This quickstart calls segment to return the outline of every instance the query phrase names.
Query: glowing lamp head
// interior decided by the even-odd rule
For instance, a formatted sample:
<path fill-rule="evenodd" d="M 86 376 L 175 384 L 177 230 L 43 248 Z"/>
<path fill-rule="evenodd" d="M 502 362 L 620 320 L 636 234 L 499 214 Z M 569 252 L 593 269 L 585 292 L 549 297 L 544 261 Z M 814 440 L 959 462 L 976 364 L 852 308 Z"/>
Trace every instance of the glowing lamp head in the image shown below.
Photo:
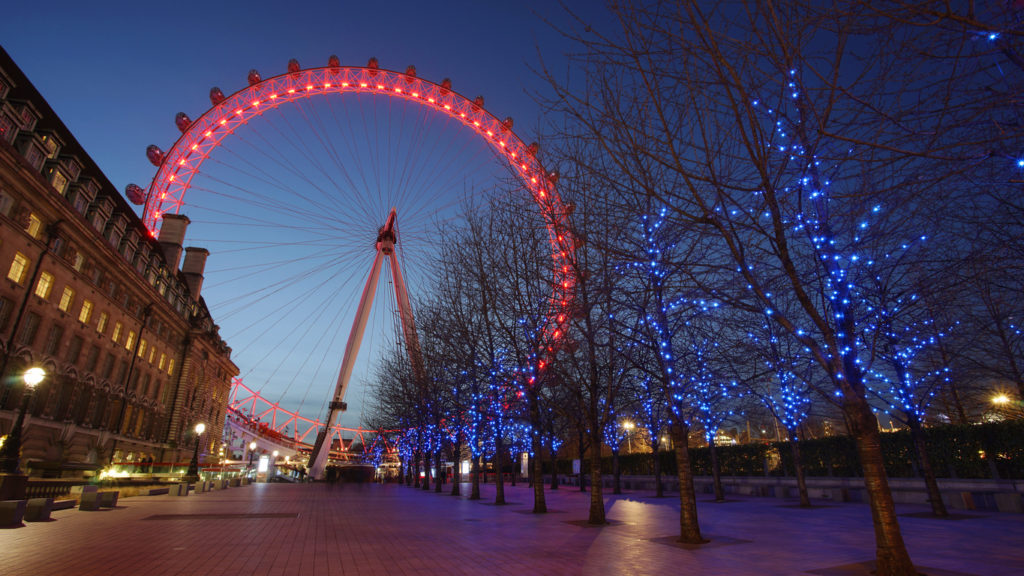
<path fill-rule="evenodd" d="M 1008 404 L 1010 400 L 1006 394 L 998 394 L 991 399 L 992 403 L 1000 406 Z"/>
<path fill-rule="evenodd" d="M 250 451 L 254 451 L 257 447 L 257 443 L 256 441 L 252 441 L 251 443 L 250 441 L 249 447 Z"/>
<path fill-rule="evenodd" d="M 206 426 L 204 423 L 200 422 L 195 425 L 194 429 L 196 434 L 199 435 L 203 434 L 206 428 Z"/>
<path fill-rule="evenodd" d="M 33 388 L 39 384 L 46 376 L 46 372 L 41 368 L 37 367 L 27 369 L 23 375 L 23 379 L 25 383 L 29 388 Z"/>

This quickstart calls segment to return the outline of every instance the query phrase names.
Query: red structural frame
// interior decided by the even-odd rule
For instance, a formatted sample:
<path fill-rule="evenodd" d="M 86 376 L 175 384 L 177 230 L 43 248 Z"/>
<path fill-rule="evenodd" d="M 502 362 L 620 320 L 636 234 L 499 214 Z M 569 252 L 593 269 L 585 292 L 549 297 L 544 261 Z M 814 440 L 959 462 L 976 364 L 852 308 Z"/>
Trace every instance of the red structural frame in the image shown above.
<path fill-rule="evenodd" d="M 498 157 L 503 158 L 541 208 L 547 226 L 553 261 L 553 301 L 546 341 L 553 343 L 561 339 L 568 316 L 576 281 L 572 262 L 575 245 L 569 222 L 569 212 L 557 192 L 553 178 L 549 178 L 536 156 L 536 146 L 525 144 L 512 130 L 510 124 L 500 120 L 477 103 L 444 86 L 420 78 L 414 74 L 369 67 L 330 66 L 293 71 L 257 82 L 227 97 L 191 123 L 165 155 L 147 192 L 143 218 L 146 226 L 155 237 L 162 215 L 180 212 L 192 179 L 216 147 L 239 127 L 260 116 L 263 111 L 304 98 L 334 94 L 373 94 L 415 102 L 461 122 L 490 145 Z M 290 415 L 285 421 L 308 420 L 274 406 L 273 413 L 280 411 Z M 238 409 L 237 399 L 239 380 L 235 384 L 233 408 Z"/>

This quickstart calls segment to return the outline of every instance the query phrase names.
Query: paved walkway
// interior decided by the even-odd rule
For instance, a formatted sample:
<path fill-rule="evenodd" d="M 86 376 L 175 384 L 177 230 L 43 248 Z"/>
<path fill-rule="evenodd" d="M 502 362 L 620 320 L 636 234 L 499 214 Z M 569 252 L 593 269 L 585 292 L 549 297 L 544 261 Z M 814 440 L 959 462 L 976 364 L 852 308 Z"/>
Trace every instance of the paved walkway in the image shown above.
<path fill-rule="evenodd" d="M 4 575 L 215 575 L 258 574 L 314 576 L 460 574 L 514 575 L 623 574 L 781 575 L 851 576 L 869 573 L 874 547 L 868 507 L 858 504 L 825 504 L 808 510 L 771 498 L 735 498 L 725 503 L 701 502 L 699 509 L 702 531 L 712 542 L 696 548 L 673 543 L 678 530 L 678 498 L 655 499 L 640 491 L 606 499 L 609 526 L 586 527 L 589 496 L 569 487 L 547 492 L 550 514 L 532 515 L 532 495 L 527 486 L 507 487 L 508 506 L 493 506 L 493 485 L 484 486 L 481 502 L 395 485 L 322 485 L 262 484 L 176 498 L 168 496 L 141 496 L 121 500 L 117 509 L 95 512 L 57 511 L 50 522 L 0 530 L 0 572 Z M 924 507 L 901 507 L 901 525 L 914 561 L 930 576 L 1024 574 L 1024 515 L 975 513 L 948 521 L 914 516 L 925 511 Z"/>

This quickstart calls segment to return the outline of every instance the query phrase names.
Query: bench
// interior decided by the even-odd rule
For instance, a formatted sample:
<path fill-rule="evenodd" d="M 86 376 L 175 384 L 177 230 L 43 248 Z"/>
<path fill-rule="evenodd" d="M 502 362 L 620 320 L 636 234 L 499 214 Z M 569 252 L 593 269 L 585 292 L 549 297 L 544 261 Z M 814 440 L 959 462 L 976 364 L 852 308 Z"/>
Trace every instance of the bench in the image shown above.
<path fill-rule="evenodd" d="M 146 494 L 150 496 L 157 495 L 169 494 L 170 488 L 165 487 L 163 488 L 153 488 L 148 490 Z"/>
<path fill-rule="evenodd" d="M 53 511 L 73 509 L 76 505 L 76 501 L 72 499 L 67 499 L 63 500 L 58 500 L 54 501 L 51 508 L 51 512 Z"/>
<path fill-rule="evenodd" d="M 53 508 L 53 498 L 33 498 L 28 499 L 24 516 L 24 522 L 41 522 L 50 520 L 51 513 Z"/>
<path fill-rule="evenodd" d="M 119 495 L 119 491 L 105 491 L 101 492 L 98 492 L 99 504 L 100 507 L 108 508 L 112 508 L 116 507 L 117 502 Z"/>
<path fill-rule="evenodd" d="M 22 520 L 24 516 L 26 508 L 27 500 L 6 500 L 0 502 L 0 527 L 17 527 L 22 526 Z"/>
<path fill-rule="evenodd" d="M 98 488 L 94 485 L 84 485 L 80 487 L 79 510 L 84 511 L 95 511 L 99 509 L 99 497 Z"/>
<path fill-rule="evenodd" d="M 172 484 L 168 487 L 168 491 L 169 495 L 174 496 L 188 496 L 189 489 L 189 485 L 186 481 Z"/>

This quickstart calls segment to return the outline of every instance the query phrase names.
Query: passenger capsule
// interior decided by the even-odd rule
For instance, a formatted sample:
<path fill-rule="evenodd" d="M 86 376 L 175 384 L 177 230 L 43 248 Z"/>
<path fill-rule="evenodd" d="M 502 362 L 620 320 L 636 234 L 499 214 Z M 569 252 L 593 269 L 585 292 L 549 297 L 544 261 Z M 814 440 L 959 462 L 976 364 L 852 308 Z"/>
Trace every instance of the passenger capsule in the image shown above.
<path fill-rule="evenodd" d="M 255 69 L 251 69 L 248 74 L 247 79 L 250 86 L 257 84 L 262 81 L 260 73 Z"/>
<path fill-rule="evenodd" d="M 339 58 L 335 55 L 331 55 L 328 60 L 328 67 L 333 69 L 340 68 L 340 62 Z"/>
<path fill-rule="evenodd" d="M 482 96 L 477 96 L 473 101 L 474 106 L 474 110 L 481 108 L 484 106 L 484 97 Z"/>
<path fill-rule="evenodd" d="M 158 146 L 154 145 L 149 145 L 146 150 L 146 154 L 148 159 L 154 166 L 159 167 L 163 163 L 164 157 L 164 153 Z"/>
<path fill-rule="evenodd" d="M 502 125 L 503 129 L 508 130 L 512 129 L 514 122 L 512 117 L 506 117 L 506 118 L 502 123 Z"/>
<path fill-rule="evenodd" d="M 548 179 L 552 184 L 557 183 L 559 178 L 559 174 L 558 171 L 553 171 L 548 174 Z"/>
<path fill-rule="evenodd" d="M 140 205 L 144 204 L 146 194 L 144 189 L 133 183 L 126 185 L 125 194 L 129 201 L 136 205 Z"/>
<path fill-rule="evenodd" d="M 379 67 L 379 63 L 376 57 L 371 57 L 368 61 L 367 66 L 366 66 L 369 70 L 371 76 L 376 76 Z"/>
<path fill-rule="evenodd" d="M 442 94 L 445 94 L 452 89 L 452 81 L 448 78 L 444 78 L 441 83 Z"/>
<path fill-rule="evenodd" d="M 293 58 L 289 60 L 287 66 L 288 72 L 292 74 L 296 74 L 300 72 L 301 68 L 297 60 Z"/>
<path fill-rule="evenodd" d="M 225 100 L 225 96 L 219 87 L 212 87 L 209 94 L 210 100 L 212 105 L 216 106 Z"/>
<path fill-rule="evenodd" d="M 539 150 L 539 146 L 536 142 L 532 142 L 527 148 L 527 153 L 531 156 L 536 156 L 536 155 Z"/>
<path fill-rule="evenodd" d="M 416 68 L 414 65 L 409 65 L 405 71 L 406 81 L 410 83 L 415 79 L 417 75 Z"/>
<path fill-rule="evenodd" d="M 183 112 L 178 112 L 175 117 L 175 123 L 177 127 L 181 133 L 185 133 L 192 124 L 191 120 L 187 114 Z"/>

